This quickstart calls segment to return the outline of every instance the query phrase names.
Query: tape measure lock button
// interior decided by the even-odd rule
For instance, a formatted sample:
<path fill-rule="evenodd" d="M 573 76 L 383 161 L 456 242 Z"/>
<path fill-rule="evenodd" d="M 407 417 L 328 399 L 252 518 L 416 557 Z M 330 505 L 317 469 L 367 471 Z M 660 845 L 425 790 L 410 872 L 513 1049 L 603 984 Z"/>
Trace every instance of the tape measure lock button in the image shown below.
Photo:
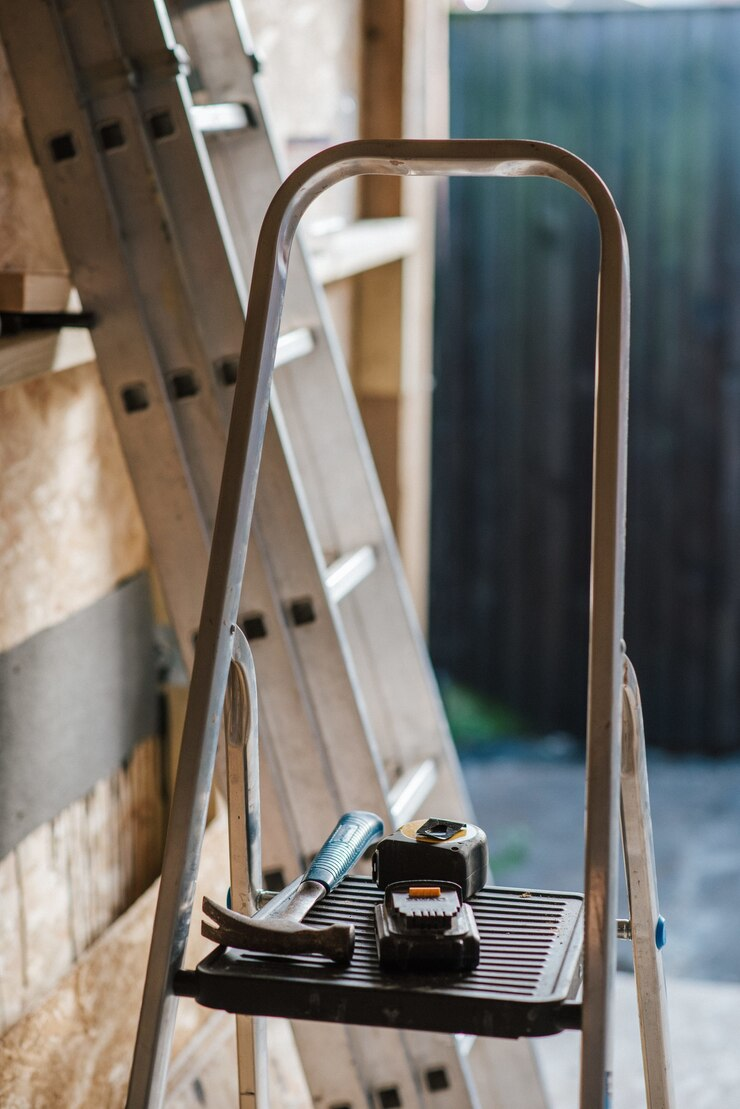
<path fill-rule="evenodd" d="M 441 842 L 445 842 L 458 837 L 465 832 L 467 825 L 459 822 L 434 818 L 429 818 L 416 832 L 416 839 L 432 839 Z"/>

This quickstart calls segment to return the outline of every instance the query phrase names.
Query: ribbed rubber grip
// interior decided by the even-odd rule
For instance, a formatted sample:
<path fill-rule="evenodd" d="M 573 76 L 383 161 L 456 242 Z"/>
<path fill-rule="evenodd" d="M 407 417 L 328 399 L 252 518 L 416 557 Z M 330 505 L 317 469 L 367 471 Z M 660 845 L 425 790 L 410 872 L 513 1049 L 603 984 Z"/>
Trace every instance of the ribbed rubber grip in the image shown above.
<path fill-rule="evenodd" d="M 305 875 L 305 880 L 321 882 L 329 893 L 351 869 L 371 843 L 383 834 L 383 822 L 378 816 L 370 812 L 354 811 L 343 815 L 327 840 L 319 851 Z"/>

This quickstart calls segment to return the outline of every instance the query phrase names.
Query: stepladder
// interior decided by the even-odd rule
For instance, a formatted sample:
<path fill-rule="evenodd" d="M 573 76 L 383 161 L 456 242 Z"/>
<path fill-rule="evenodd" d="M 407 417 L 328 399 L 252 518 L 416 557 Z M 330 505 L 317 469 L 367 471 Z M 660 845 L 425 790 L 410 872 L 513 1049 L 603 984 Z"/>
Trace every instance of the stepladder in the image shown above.
<path fill-rule="evenodd" d="M 243 326 L 246 289 L 262 214 L 279 180 L 240 4 L 164 5 L 87 0 L 80 4 L 0 4 L 0 27 L 34 149 L 83 307 L 95 316 L 94 339 L 98 363 L 151 540 L 154 560 L 184 665 L 192 664 Z M 426 809 L 465 814 L 467 801 L 359 422 L 322 301 L 299 249 L 294 251 L 274 377 L 244 583 L 238 587 L 236 624 L 248 635 L 260 683 L 265 870 L 279 886 L 304 869 L 326 834 L 327 817 L 358 806 L 379 812 L 391 827 Z M 393 1090 L 406 1107 L 428 1103 L 427 1075 L 443 1071 L 447 1085 L 432 1100 L 438 1107 L 479 1105 L 464 1052 L 450 1036 L 297 1024 L 296 1035 L 314 1099 L 337 1105 L 378 1099 L 380 1090 Z M 202 800 L 208 772 L 181 786 Z M 197 70 L 200 89 L 195 104 L 186 70 Z M 175 839 L 182 830 L 182 806 L 172 824 Z"/>
<path fill-rule="evenodd" d="M 642 722 L 637 683 L 622 644 L 629 291 L 627 248 L 621 221 L 609 192 L 591 168 L 562 149 L 533 141 L 351 142 L 322 153 L 298 169 L 278 191 L 266 215 L 257 252 L 207 585 L 180 770 L 173 804 L 187 833 L 166 860 L 131 1087 L 158 1071 L 157 1044 L 167 1023 L 170 996 L 179 993 L 251 1018 L 282 1014 L 319 1021 L 509 1038 L 555 1034 L 569 1028 L 582 1030 L 581 1106 L 609 1106 L 612 1094 L 612 998 L 615 969 L 617 862 L 620 799 L 631 917 L 619 931 L 633 940 L 648 1103 L 653 1108 L 673 1105 L 664 979 L 660 955 L 665 925 L 658 912 Z M 315 195 L 344 177 L 360 173 L 415 174 L 479 173 L 494 176 L 549 176 L 578 191 L 594 208 L 601 234 L 593 484 L 592 554 L 584 895 L 486 888 L 473 899 L 486 958 L 467 981 L 401 981 L 382 975 L 373 959 L 372 918 L 378 895 L 369 879 L 347 879 L 314 914 L 316 924 L 352 918 L 364 942 L 362 963 L 339 977 L 319 964 L 272 966 L 221 946 L 193 971 L 183 971 L 174 939 L 180 915 L 190 913 L 189 875 L 202 833 L 203 807 L 184 784 L 205 772 L 210 781 L 218 737 L 218 720 L 236 653 L 246 650 L 236 634 L 234 588 L 243 573 L 291 244 L 299 219 Z M 244 1051 L 255 1058 L 257 1020 Z M 240 806 L 249 811 L 249 771 Z"/>

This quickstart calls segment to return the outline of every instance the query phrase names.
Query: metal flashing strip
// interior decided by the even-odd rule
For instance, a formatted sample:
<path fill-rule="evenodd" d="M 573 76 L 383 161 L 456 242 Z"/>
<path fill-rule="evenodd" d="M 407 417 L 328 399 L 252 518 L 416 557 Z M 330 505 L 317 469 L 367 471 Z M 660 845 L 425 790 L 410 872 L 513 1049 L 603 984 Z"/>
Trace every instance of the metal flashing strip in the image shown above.
<path fill-rule="evenodd" d="M 50 819 L 124 764 L 138 743 L 156 732 L 158 711 L 152 610 L 147 576 L 143 572 L 97 602 L 58 625 L 41 632 L 0 655 L 0 859 L 36 828 Z"/>

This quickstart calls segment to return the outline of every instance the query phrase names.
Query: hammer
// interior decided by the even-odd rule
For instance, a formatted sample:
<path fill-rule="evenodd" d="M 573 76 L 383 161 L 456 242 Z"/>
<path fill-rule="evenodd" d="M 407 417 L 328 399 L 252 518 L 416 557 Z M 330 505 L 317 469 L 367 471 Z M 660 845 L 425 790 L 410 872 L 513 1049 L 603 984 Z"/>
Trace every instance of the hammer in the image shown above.
<path fill-rule="evenodd" d="M 202 907 L 204 913 L 214 924 L 202 920 L 201 931 L 203 936 L 218 944 L 262 954 L 289 955 L 320 954 L 337 963 L 349 963 L 354 947 L 354 926 L 350 924 L 335 924 L 323 927 L 314 927 L 301 923 L 310 909 L 332 891 L 360 858 L 368 846 L 384 833 L 382 820 L 372 812 L 354 811 L 343 815 L 317 854 L 292 896 L 271 912 L 271 902 L 250 917 L 222 907 L 204 896 Z"/>

